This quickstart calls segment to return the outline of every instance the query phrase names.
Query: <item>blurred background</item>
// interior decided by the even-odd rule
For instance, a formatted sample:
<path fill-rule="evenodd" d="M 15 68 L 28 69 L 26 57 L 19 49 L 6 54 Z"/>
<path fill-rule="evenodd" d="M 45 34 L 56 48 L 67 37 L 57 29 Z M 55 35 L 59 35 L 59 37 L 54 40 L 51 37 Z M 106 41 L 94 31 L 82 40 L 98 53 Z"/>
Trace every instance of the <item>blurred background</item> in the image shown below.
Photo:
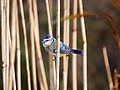
<path fill-rule="evenodd" d="M 119 51 L 120 49 L 117 45 L 112 32 L 111 27 L 109 24 L 105 23 L 103 19 L 100 19 L 96 17 L 90 17 L 92 16 L 88 17 L 85 17 L 85 22 L 88 45 L 88 90 L 109 90 L 109 86 L 107 76 L 104 60 L 103 56 L 102 47 L 105 46 L 106 46 L 108 54 L 108 58 L 109 60 L 112 77 L 113 77 L 114 72 L 114 68 L 118 70 L 118 73 L 120 73 L 120 55 Z M 106 13 L 108 14 L 115 20 L 116 24 L 116 29 L 119 35 L 120 35 L 120 9 L 116 8 L 114 4 L 111 0 L 83 0 L 84 12 L 93 12 L 97 14 L 98 13 Z M 45 0 L 37 0 L 38 14 L 39 21 L 40 41 L 40 45 L 43 38 L 47 33 L 48 35 L 48 25 L 46 7 Z M 23 37 L 21 20 L 20 11 L 17 12 L 19 12 L 18 16 L 19 15 L 20 34 L 21 50 L 21 66 L 22 64 L 21 74 L 22 86 L 23 90 L 27 90 L 27 85 L 25 65 L 25 58 L 24 45 L 23 41 L 24 39 Z M 77 61 L 77 74 L 78 90 L 82 90 L 83 88 L 83 65 L 82 56 L 77 56 L 78 60 Z M 48 54 L 45 50 L 41 44 L 41 46 L 42 54 L 44 62 L 45 70 L 48 83 L 50 79 L 49 76 L 49 63 Z M 30 36 L 29 27 L 29 23 L 27 23 L 29 18 L 28 16 L 28 12 L 27 1 L 25 0 L 23 0 L 24 9 L 27 29 L 28 39 L 28 48 L 30 48 L 30 39 L 29 34 Z M 78 37 L 77 45 L 78 49 L 83 49 L 82 35 L 81 32 L 80 24 L 80 20 L 78 18 L 78 23 L 77 28 L 78 34 L 77 39 Z M 68 90 L 71 90 L 72 88 L 72 67 L 71 54 L 69 60 L 68 79 Z M 52 0 L 52 16 L 53 23 L 56 19 L 56 0 Z M 62 75 L 63 67 L 62 60 L 61 58 L 60 65 L 60 89 L 62 90 L 62 83 L 63 73 Z M 0 64 L 0 89 L 2 90 L 2 67 Z M 70 15 L 72 15 L 73 11 L 73 0 L 70 0 Z M 61 41 L 63 41 L 63 25 L 63 21 L 61 21 Z M 63 16 L 63 5 L 64 0 L 61 0 L 61 19 Z M 54 22 L 53 27 L 53 34 L 56 38 L 56 25 Z M 72 24 L 70 26 L 70 30 L 72 30 Z M 71 46 L 71 37 L 70 39 L 70 48 Z M 32 49 L 29 49 L 29 55 L 31 50 Z M 78 9 L 78 15 L 79 13 L 79 7 Z M 69 21 L 72 23 L 72 19 Z M 2 63 L 1 59 L 0 61 L 0 63 Z M 38 84 L 38 88 L 40 88 L 39 86 Z M 72 35 L 71 32 L 70 35 Z M 48 85 L 50 85 L 49 82 Z M 31 61 L 30 64 L 31 66 Z"/>

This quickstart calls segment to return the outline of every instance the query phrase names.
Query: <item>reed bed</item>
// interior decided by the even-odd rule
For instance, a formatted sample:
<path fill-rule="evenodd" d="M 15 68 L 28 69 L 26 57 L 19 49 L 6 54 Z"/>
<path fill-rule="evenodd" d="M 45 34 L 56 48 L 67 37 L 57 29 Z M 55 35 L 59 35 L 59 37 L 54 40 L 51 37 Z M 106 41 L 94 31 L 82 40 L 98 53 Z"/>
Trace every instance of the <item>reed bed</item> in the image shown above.
<path fill-rule="evenodd" d="M 27 0 L 27 2 L 23 2 L 23 0 L 1 0 L 0 4 L 1 8 L 1 43 L 2 65 L 2 80 L 3 90 L 24 90 L 25 88 L 28 90 L 60 90 L 62 86 L 62 90 L 67 90 L 71 88 L 72 86 L 72 90 L 78 90 L 79 85 L 78 80 L 78 69 L 77 71 L 78 66 L 77 61 L 79 56 L 77 56 L 76 54 L 72 54 L 72 58 L 67 55 L 63 56 L 63 59 L 60 58 L 60 39 L 63 39 L 63 41 L 66 45 L 71 46 L 72 46 L 73 49 L 77 49 L 79 32 L 78 34 L 78 17 L 80 21 L 83 44 L 83 55 L 80 56 L 83 60 L 83 90 L 88 90 L 88 82 L 87 77 L 88 79 L 87 73 L 88 75 L 87 64 L 88 64 L 87 57 L 87 51 L 88 53 L 87 46 L 87 38 L 86 33 L 85 22 L 84 17 L 93 17 L 101 20 L 100 18 L 109 25 L 111 26 L 114 39 L 117 44 L 117 45 L 120 50 L 120 38 L 118 33 L 116 30 L 116 23 L 114 19 L 108 14 L 106 13 L 102 13 L 84 12 L 83 7 L 83 1 L 81 0 L 73 0 L 73 10 L 71 8 L 71 1 L 69 0 L 64 0 L 63 2 L 63 6 L 65 7 L 61 7 L 61 0 L 58 0 L 56 5 L 55 5 L 57 9 L 55 16 L 57 17 L 56 24 L 56 28 L 55 33 L 56 31 L 57 47 L 56 60 L 53 60 L 54 56 L 50 54 L 49 55 L 47 60 L 49 60 L 49 74 L 46 73 L 47 70 L 45 68 L 46 63 L 44 63 L 43 58 L 45 56 L 41 48 L 41 38 L 43 33 L 39 28 L 38 7 L 37 0 Z M 107 76 L 108 78 L 109 90 L 118 90 L 118 83 L 119 85 L 118 79 L 120 76 L 116 70 L 115 69 L 113 80 L 114 78 L 114 82 L 113 82 L 109 63 L 108 59 L 108 55 L 106 47 L 103 47 L 103 55 L 106 68 Z M 50 36 L 54 35 L 54 29 L 52 21 L 53 21 L 53 4 L 54 0 L 44 0 L 46 6 L 46 10 L 48 25 L 48 30 L 45 32 L 48 32 Z M 25 61 L 25 67 L 26 71 L 24 72 L 24 76 L 21 76 L 23 75 L 22 68 L 23 67 L 21 62 L 22 62 Z M 23 84 L 22 80 L 25 75 L 26 79 L 25 83 L 26 87 L 23 87 L 22 82 Z M 61 18 L 61 9 L 63 9 L 64 10 L 63 15 L 65 17 Z M 72 69 L 72 73 L 72 77 L 68 76 L 71 74 L 69 71 L 69 68 Z M 25 55 L 24 61 L 22 57 L 23 53 L 23 51 Z M 28 8 L 25 8 L 25 4 L 23 3 L 27 3 Z M 72 63 L 72 67 L 69 66 L 70 63 L 70 59 Z M 61 73 L 60 72 L 61 68 L 62 68 L 62 79 L 61 77 Z M 23 43 L 21 37 L 23 33 Z M 30 17 L 28 18 L 30 19 L 26 19 L 26 16 Z M 72 10 L 72 15 L 70 15 L 71 11 Z M 61 22 L 64 26 L 62 27 Z M 70 77 L 72 82 L 69 82 L 70 81 Z M 72 18 L 72 23 L 70 21 Z M 62 31 L 61 27 L 64 29 Z M 79 9 L 79 14 L 78 11 L 78 7 Z M 72 24 L 72 28 L 70 25 Z M 63 65 L 63 67 L 59 67 Z M 71 87 L 69 84 L 71 83 Z M 24 51 L 23 50 L 22 48 L 24 48 Z M 63 36 L 63 38 L 60 37 Z"/>

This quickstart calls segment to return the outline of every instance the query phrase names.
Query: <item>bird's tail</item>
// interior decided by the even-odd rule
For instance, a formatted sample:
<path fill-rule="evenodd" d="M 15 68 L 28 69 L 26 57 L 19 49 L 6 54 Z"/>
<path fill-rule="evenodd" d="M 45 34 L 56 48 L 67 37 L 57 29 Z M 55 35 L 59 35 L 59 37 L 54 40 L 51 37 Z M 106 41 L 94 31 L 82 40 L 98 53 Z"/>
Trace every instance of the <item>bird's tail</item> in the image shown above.
<path fill-rule="evenodd" d="M 82 55 L 83 53 L 83 51 L 82 50 L 78 50 L 72 49 L 71 52 L 75 54 L 79 54 Z"/>

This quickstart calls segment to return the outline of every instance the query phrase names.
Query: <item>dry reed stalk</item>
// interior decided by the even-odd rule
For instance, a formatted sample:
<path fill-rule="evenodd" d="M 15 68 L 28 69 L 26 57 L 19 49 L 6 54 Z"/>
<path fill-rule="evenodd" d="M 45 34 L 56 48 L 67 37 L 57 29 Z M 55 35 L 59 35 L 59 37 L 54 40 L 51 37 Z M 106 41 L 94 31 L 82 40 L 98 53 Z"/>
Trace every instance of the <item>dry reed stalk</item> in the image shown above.
<path fill-rule="evenodd" d="M 109 89 L 112 90 L 113 88 L 113 83 L 111 74 L 110 69 L 109 63 L 108 60 L 108 56 L 106 47 L 104 45 L 103 49 L 103 53 L 105 66 L 106 68 L 107 74 L 109 85 Z"/>
<path fill-rule="evenodd" d="M 56 71 L 55 68 L 57 67 L 55 66 L 55 61 L 53 60 L 53 55 L 49 54 L 49 73 L 50 73 L 50 90 L 56 90 L 56 82 L 55 81 L 56 81 Z M 49 19 L 52 20 L 52 8 L 53 6 L 52 6 L 53 5 L 52 2 L 53 2 L 53 0 L 49 0 L 49 7 L 50 7 L 50 18 Z M 52 32 L 52 29 L 49 29 L 49 35 Z M 52 28 L 52 25 L 51 22 L 48 24 L 51 25 L 51 28 Z M 50 35 L 53 36 L 53 35 Z M 50 28 L 50 26 L 49 27 Z M 51 30 L 51 31 L 50 31 Z"/>
<path fill-rule="evenodd" d="M 18 11 L 17 3 L 16 1 L 15 8 L 16 8 L 15 11 L 15 22 L 16 26 L 15 27 L 16 31 L 16 36 L 17 40 L 16 38 L 16 44 L 18 39 L 18 43 L 19 41 L 19 36 L 18 38 L 17 34 L 19 34 L 18 30 L 19 31 L 18 18 L 18 14 L 17 9 Z M 14 90 L 16 90 L 16 83 L 15 72 L 15 68 L 13 64 L 13 75 L 12 73 L 13 81 L 13 86 Z M 18 61 L 19 63 L 20 58 L 19 59 L 20 56 L 20 48 L 21 47 L 17 48 L 16 52 L 17 52 L 17 56 L 19 56 L 16 58 L 19 58 Z M 18 64 L 17 68 L 19 68 L 20 65 L 18 63 L 17 66 Z M 17 47 L 17 45 L 15 46 Z M 10 44 L 10 46 L 11 46 L 11 45 Z"/>
<path fill-rule="evenodd" d="M 46 8 L 47 12 L 48 22 L 49 30 L 48 30 L 51 37 L 52 35 L 52 29 L 51 18 L 49 6 L 48 0 L 44 0 L 46 1 Z"/>
<path fill-rule="evenodd" d="M 7 35 L 6 33 L 7 44 L 6 42 L 7 53 L 6 51 L 7 54 L 6 59 L 7 57 L 6 62 L 6 87 L 8 90 L 8 82 L 9 78 L 8 80 L 9 74 L 9 61 L 10 57 L 9 59 L 10 49 L 10 45 L 11 41 L 10 36 L 10 32 L 9 19 L 9 7 L 10 9 L 9 4 L 10 1 L 8 0 L 6 2 L 6 24 L 7 30 L 6 28 L 7 32 L 6 30 Z"/>
<path fill-rule="evenodd" d="M 33 83 L 33 89 L 36 90 L 37 90 L 37 85 L 36 72 L 36 68 L 35 55 L 35 51 L 34 38 L 34 33 L 32 28 L 30 34 L 31 32 L 31 50 L 32 64 L 32 69 Z"/>
<path fill-rule="evenodd" d="M 60 0 L 58 0 L 57 3 L 57 21 L 58 19 L 57 25 L 57 29 L 56 33 L 57 37 L 57 48 L 56 61 L 56 90 L 59 90 L 59 76 L 60 62 Z"/>
<path fill-rule="evenodd" d="M 56 90 L 57 86 L 56 88 L 57 85 L 56 80 L 56 61 L 53 61 L 53 68 L 54 80 L 54 88 L 53 86 L 54 90 Z"/>
<path fill-rule="evenodd" d="M 39 40 L 40 42 L 39 38 L 40 40 L 39 31 L 39 26 L 38 19 L 38 15 L 37 10 L 38 12 L 37 7 L 37 5 L 36 0 L 33 2 L 33 8 L 34 20 L 34 24 L 35 22 L 34 26 L 34 30 L 35 28 L 34 33 L 35 43 L 37 52 L 38 60 L 37 61 L 39 66 L 38 67 L 38 73 L 39 71 L 38 75 L 39 73 L 39 78 L 41 86 L 41 90 L 45 89 L 43 90 L 48 90 L 48 87 L 46 78 L 44 66 L 42 57 L 40 45 Z M 32 10 L 32 9 L 31 8 L 31 10 Z M 32 14 L 32 13 L 31 12 L 31 14 Z"/>
<path fill-rule="evenodd" d="M 50 79 L 50 90 L 55 90 L 56 88 L 55 89 L 56 83 L 53 81 L 56 81 L 56 75 L 55 72 L 56 74 L 55 65 L 55 61 L 51 59 L 53 59 L 53 55 L 50 55 L 49 53 L 49 65 Z M 49 30 L 49 35 L 52 36 L 53 36 L 52 33 L 52 23 L 51 22 L 52 18 L 51 20 L 52 16 L 52 0 L 47 1 L 49 0 L 45 0 L 46 2 L 46 6 L 48 21 L 48 25 L 49 29 L 48 32 Z M 50 46 L 50 48 L 51 48 L 51 47 Z M 54 83 L 54 84 L 53 85 L 53 83 Z"/>
<path fill-rule="evenodd" d="M 72 54 L 72 78 L 73 84 L 72 82 L 73 86 L 73 90 L 77 90 L 77 55 L 76 54 Z M 76 49 L 77 47 L 77 18 L 74 18 L 73 21 L 73 25 L 72 38 L 72 48 Z M 77 13 L 77 0 L 74 0 L 73 3 L 73 15 L 76 15 Z"/>
<path fill-rule="evenodd" d="M 32 70 L 33 84 L 33 89 L 36 90 L 37 90 L 37 81 L 36 72 L 36 68 L 35 55 L 35 45 L 34 42 L 35 44 L 34 39 L 34 30 L 35 26 L 34 28 L 35 25 L 33 24 L 36 24 L 33 19 L 32 17 L 31 19 L 31 49 L 32 63 Z M 36 0 L 33 0 L 33 6 L 35 6 Z M 35 8 L 34 7 L 34 9 L 35 9 Z"/>
<path fill-rule="evenodd" d="M 1 47 L 2 53 L 2 71 L 3 85 L 3 90 L 7 90 L 6 85 L 6 28 L 5 24 L 6 26 L 5 13 L 5 0 L 1 0 L 0 5 L 1 3 L 1 39 L 2 49 Z"/>
<path fill-rule="evenodd" d="M 42 89 L 47 90 L 48 90 L 48 87 L 46 78 L 45 71 L 44 67 L 43 60 L 42 56 L 41 51 L 39 40 L 39 35 L 38 34 L 40 33 L 36 33 L 40 31 L 38 31 L 34 32 L 35 36 L 34 34 L 35 38 L 35 42 L 37 53 L 38 59 L 37 63 L 38 62 L 37 66 L 38 64 L 38 70 L 37 68 L 38 72 L 39 76 L 38 75 L 41 86 L 41 90 L 44 90 Z"/>
<path fill-rule="evenodd" d="M 19 25 L 18 16 L 18 6 L 16 4 L 16 16 L 17 16 L 16 20 L 16 24 L 17 30 L 16 28 L 17 36 L 17 52 L 16 50 L 17 54 L 17 89 L 20 90 L 21 90 L 21 57 L 19 56 L 21 56 L 20 43 L 19 29 Z"/>
<path fill-rule="evenodd" d="M 34 13 L 32 9 L 33 9 L 32 0 L 28 0 L 29 10 L 29 15 L 30 25 L 31 39 L 31 44 L 32 58 L 32 63 L 33 61 L 35 65 L 35 53 L 34 48 L 35 50 L 34 43 L 34 28 L 36 29 L 35 27 L 37 26 L 34 27 L 35 23 L 36 25 L 36 23 L 33 16 Z M 37 89 L 36 86 L 36 80 L 35 80 L 36 78 L 35 79 L 36 75 L 33 74 L 33 78 L 35 81 L 34 80 L 33 83 L 34 87 L 32 88 Z M 32 73 L 34 71 L 35 73 L 35 70 L 32 69 Z M 34 69 L 36 68 L 34 67 L 33 67 Z"/>
<path fill-rule="evenodd" d="M 82 38 L 83 38 L 83 53 L 84 51 L 83 58 L 83 82 L 84 84 L 83 89 L 86 90 L 87 90 L 87 43 L 86 34 L 85 25 L 84 16 L 81 16 L 80 20 L 81 22 Z M 82 0 L 79 0 L 79 4 L 80 14 L 83 15 L 83 5 Z"/>
<path fill-rule="evenodd" d="M 20 9 L 22 20 L 23 31 L 24 39 L 25 50 L 26 62 L 26 68 L 27 74 L 28 86 L 28 90 L 31 90 L 31 83 L 30 78 L 30 74 L 29 61 L 28 51 L 28 47 L 27 44 L 28 46 L 27 41 L 26 27 L 25 23 L 24 12 L 22 0 L 19 0 Z"/>
<path fill-rule="evenodd" d="M 68 55 L 66 56 L 64 56 L 63 59 L 63 90 L 67 90 L 67 85 L 68 71 L 68 59 L 69 59 Z M 64 31 L 63 35 L 64 34 L 63 38 L 63 42 L 67 44 L 69 47 L 69 18 L 68 20 L 64 20 L 64 28 L 63 31 L 64 29 L 63 33 Z M 69 11 L 70 5 L 70 0 L 64 0 L 64 17 L 65 17 L 69 16 L 70 10 Z"/>
<path fill-rule="evenodd" d="M 13 83 L 12 83 L 12 80 L 16 80 L 13 78 L 13 75 L 16 74 L 14 73 L 15 51 L 16 51 L 16 25 L 15 26 L 16 22 L 15 21 L 16 20 L 16 4 L 17 4 L 16 0 L 13 0 L 13 2 L 12 2 L 12 22 L 11 22 L 11 35 L 12 35 L 12 39 L 11 39 L 12 41 L 11 41 L 11 48 L 10 48 L 9 87 L 8 87 L 8 90 L 12 90 L 12 86 L 14 86 L 12 85 Z M 14 73 L 14 74 L 13 73 Z"/>
<path fill-rule="evenodd" d="M 38 75 L 41 86 L 41 90 L 44 90 L 42 89 L 47 90 L 48 90 L 48 87 L 46 78 L 45 71 L 44 67 L 43 60 L 42 56 L 41 51 L 39 40 L 39 30 L 35 29 L 37 30 L 34 30 L 34 32 L 35 36 L 34 34 L 35 39 L 36 51 L 37 49 L 36 53 L 37 51 L 38 61 L 37 59 L 38 65 L 37 63 L 38 67 L 37 71 L 38 69 L 38 74 L 40 75 Z"/>
<path fill-rule="evenodd" d="M 16 84 L 15 71 L 15 67 L 13 65 L 13 70 L 12 74 L 13 80 L 13 86 L 14 90 L 16 90 Z"/>

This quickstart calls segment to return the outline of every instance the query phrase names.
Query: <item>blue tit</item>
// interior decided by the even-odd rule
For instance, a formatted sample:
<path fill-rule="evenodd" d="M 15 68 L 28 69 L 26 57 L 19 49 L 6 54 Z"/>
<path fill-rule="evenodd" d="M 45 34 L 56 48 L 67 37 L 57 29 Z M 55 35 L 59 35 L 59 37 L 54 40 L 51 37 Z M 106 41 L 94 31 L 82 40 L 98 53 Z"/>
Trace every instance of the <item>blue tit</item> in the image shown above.
<path fill-rule="evenodd" d="M 51 54 L 56 55 L 57 51 L 57 40 L 53 37 L 49 35 L 46 35 L 43 40 L 42 43 L 46 50 L 47 51 Z M 78 50 L 72 49 L 68 46 L 62 42 L 60 42 L 60 57 L 65 56 L 63 55 L 74 54 L 82 55 L 83 53 L 83 51 L 82 50 Z"/>

